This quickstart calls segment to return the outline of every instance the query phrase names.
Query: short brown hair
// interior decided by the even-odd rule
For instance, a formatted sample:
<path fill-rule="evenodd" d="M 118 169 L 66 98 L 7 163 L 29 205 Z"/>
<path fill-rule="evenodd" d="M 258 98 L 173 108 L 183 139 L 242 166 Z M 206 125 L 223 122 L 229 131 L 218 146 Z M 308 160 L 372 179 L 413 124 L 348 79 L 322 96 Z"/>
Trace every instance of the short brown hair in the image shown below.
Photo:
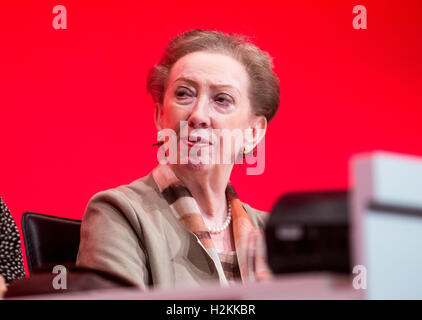
<path fill-rule="evenodd" d="M 250 82 L 250 86 L 248 94 L 253 109 L 256 115 L 264 115 L 268 122 L 274 117 L 279 106 L 280 94 L 279 79 L 273 71 L 272 58 L 267 52 L 263 51 L 253 44 L 247 36 L 231 33 L 225 33 L 220 31 L 216 31 L 195 29 L 188 31 L 177 36 L 170 41 L 165 50 L 158 65 L 153 66 L 149 72 L 147 80 L 147 90 L 151 95 L 155 103 L 163 103 L 167 80 L 173 65 L 181 58 L 190 53 L 201 51 L 214 52 L 226 54 L 234 58 L 244 66 L 249 76 Z"/>

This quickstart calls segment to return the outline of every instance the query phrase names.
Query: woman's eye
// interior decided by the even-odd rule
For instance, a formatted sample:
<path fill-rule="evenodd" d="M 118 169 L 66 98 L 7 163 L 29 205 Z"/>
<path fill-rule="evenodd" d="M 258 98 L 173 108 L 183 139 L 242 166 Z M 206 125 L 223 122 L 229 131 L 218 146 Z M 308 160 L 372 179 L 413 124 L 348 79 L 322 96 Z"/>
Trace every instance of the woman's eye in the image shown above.
<path fill-rule="evenodd" d="M 233 99 L 231 99 L 231 97 L 225 94 L 220 95 L 216 96 L 215 100 L 219 105 L 226 106 L 230 106 L 228 105 L 233 104 Z"/>
<path fill-rule="evenodd" d="M 176 90 L 175 95 L 177 98 L 182 100 L 188 98 L 192 97 L 194 95 L 188 89 L 184 88 L 181 88 Z"/>

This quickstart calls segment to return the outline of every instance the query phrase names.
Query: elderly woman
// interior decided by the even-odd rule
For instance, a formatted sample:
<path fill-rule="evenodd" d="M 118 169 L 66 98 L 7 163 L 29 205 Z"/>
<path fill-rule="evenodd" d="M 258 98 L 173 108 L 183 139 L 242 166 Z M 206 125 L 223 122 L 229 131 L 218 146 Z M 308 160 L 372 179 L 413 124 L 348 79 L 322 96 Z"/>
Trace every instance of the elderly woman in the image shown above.
<path fill-rule="evenodd" d="M 148 90 L 155 103 L 155 122 L 160 143 L 169 142 L 167 133 L 163 138 L 163 132 L 174 132 L 176 137 L 173 141 L 181 151 L 174 156 L 169 154 L 173 147 L 165 148 L 162 156 L 164 160 L 173 157 L 174 161 L 160 162 L 150 174 L 129 184 L 95 194 L 88 204 L 81 227 L 81 240 L 77 265 L 97 269 L 120 275 L 144 289 L 154 287 L 169 288 L 182 285 L 193 286 L 213 281 L 226 285 L 236 282 L 258 281 L 269 278 L 271 274 L 267 267 L 262 234 L 266 219 L 266 213 L 254 209 L 244 202 L 240 201 L 229 180 L 235 161 L 254 150 L 263 138 L 268 123 L 274 116 L 278 108 L 280 91 L 277 77 L 273 71 L 270 56 L 259 49 L 243 36 L 215 31 L 193 30 L 179 35 L 169 43 L 159 63 L 151 69 L 148 78 Z M 225 138 L 223 133 L 241 129 L 252 133 L 239 144 Z M 215 156 L 222 156 L 230 151 L 229 161 L 222 162 L 204 161 Z"/>

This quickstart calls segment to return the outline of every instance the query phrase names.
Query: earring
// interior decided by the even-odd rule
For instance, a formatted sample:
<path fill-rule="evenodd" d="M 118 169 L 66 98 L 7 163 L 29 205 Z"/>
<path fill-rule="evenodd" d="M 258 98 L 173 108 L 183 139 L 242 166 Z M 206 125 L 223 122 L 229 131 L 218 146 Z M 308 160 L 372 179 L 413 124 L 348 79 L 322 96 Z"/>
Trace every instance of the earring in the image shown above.
<path fill-rule="evenodd" d="M 248 154 L 246 146 L 244 147 L 243 148 L 243 154 L 242 155 L 244 160 Z"/>
<path fill-rule="evenodd" d="M 156 146 L 164 144 L 164 140 L 163 142 L 164 139 L 162 135 L 162 131 L 160 129 L 157 133 L 157 140 L 158 142 L 153 144 L 153 146 Z"/>
<path fill-rule="evenodd" d="M 256 145 L 253 149 L 249 150 L 250 146 L 251 145 L 246 145 L 247 147 L 248 148 L 244 147 L 243 152 L 243 157 L 245 160 L 246 156 L 254 155 L 253 156 L 255 157 L 257 154 L 257 149 Z"/>

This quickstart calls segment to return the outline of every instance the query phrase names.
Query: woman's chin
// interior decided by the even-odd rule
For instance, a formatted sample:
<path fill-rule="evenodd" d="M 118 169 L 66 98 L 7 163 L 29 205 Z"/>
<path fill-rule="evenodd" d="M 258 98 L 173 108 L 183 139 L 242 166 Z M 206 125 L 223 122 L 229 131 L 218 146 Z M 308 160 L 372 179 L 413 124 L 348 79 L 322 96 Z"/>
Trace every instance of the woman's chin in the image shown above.
<path fill-rule="evenodd" d="M 194 171 L 203 171 L 205 172 L 211 169 L 217 165 L 215 164 L 208 163 L 205 161 L 200 161 L 197 159 L 196 158 L 197 161 L 194 161 L 190 159 L 186 161 L 181 162 L 183 163 L 179 163 L 176 165 L 186 169 Z"/>
<path fill-rule="evenodd" d="M 191 162 L 190 161 L 185 165 L 189 170 L 196 171 L 206 171 L 211 169 L 215 165 L 201 163 L 197 163 Z"/>

